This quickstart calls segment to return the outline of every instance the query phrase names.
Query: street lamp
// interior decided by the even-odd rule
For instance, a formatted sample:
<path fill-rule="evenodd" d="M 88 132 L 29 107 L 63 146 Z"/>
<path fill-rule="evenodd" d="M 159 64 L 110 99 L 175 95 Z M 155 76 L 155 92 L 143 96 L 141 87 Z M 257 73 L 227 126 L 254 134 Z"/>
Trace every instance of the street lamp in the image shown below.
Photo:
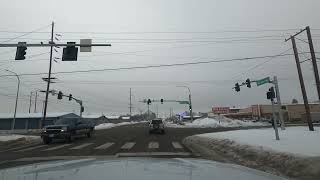
<path fill-rule="evenodd" d="M 20 79 L 18 75 L 19 74 L 17 74 L 14 72 L 6 69 L 7 72 L 11 72 L 12 73 L 17 77 L 18 81 L 17 92 L 16 97 L 15 108 L 14 113 L 14 117 L 12 122 L 12 126 L 11 128 L 12 132 L 13 132 L 15 124 L 16 117 L 17 105 L 18 101 L 19 89 L 20 83 Z"/>
<path fill-rule="evenodd" d="M 187 86 L 176 86 L 179 87 L 184 87 L 188 89 L 189 93 L 189 106 L 190 116 L 190 120 L 193 121 L 192 105 L 191 96 L 191 92 L 189 87 Z"/>

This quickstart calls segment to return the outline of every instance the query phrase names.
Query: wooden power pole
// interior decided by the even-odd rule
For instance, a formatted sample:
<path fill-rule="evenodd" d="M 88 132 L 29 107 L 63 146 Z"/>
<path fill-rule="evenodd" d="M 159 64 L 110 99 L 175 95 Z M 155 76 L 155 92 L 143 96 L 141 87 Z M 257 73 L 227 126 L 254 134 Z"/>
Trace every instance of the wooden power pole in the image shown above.
<path fill-rule="evenodd" d="M 311 120 L 310 109 L 307 97 L 306 91 L 302 74 L 301 67 L 300 63 L 297 49 L 295 41 L 295 37 L 293 36 L 290 37 L 290 38 L 292 42 L 293 49 L 296 63 L 299 77 L 300 84 L 303 97 L 305 109 L 306 111 L 306 118 L 309 128 L 310 131 L 314 131 L 314 128 Z"/>

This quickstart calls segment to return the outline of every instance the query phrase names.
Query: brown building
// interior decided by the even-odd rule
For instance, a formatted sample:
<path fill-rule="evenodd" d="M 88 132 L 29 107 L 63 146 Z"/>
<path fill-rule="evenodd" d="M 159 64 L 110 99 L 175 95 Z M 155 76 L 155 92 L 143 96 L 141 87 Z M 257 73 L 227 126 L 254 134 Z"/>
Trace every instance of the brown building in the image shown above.
<path fill-rule="evenodd" d="M 249 107 L 241 109 L 238 113 L 231 113 L 225 116 L 231 117 L 229 118 L 239 118 L 250 117 L 253 119 L 271 119 L 272 117 L 272 106 L 270 105 L 263 105 L 257 104 L 259 105 L 253 105 Z M 287 122 L 294 122 L 305 121 L 305 109 L 304 104 L 285 104 L 287 105 L 282 105 L 281 110 L 283 114 L 284 120 Z M 320 113 L 320 105 L 318 104 L 309 104 L 311 113 L 312 115 L 312 120 L 315 121 L 319 121 L 320 117 L 320 116 L 316 115 L 316 114 Z M 277 105 L 275 105 L 274 109 L 278 120 L 279 114 Z"/>

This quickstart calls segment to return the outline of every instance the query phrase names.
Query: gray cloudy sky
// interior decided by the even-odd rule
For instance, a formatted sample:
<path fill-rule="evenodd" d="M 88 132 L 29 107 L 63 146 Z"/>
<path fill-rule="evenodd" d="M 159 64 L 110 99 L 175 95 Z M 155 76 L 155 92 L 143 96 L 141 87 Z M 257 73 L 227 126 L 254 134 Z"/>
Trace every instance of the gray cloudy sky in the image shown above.
<path fill-rule="evenodd" d="M 285 43 L 283 39 L 308 25 L 311 27 L 316 52 L 319 58 L 320 26 L 319 0 L 201 0 L 111 0 L 97 1 L 72 0 L 64 1 L 30 0 L 26 1 L 14 0 L 1 0 L 0 5 L 0 42 L 13 43 L 24 41 L 31 43 L 47 42 L 50 37 L 50 22 L 55 21 L 55 32 L 62 35 L 59 42 L 77 41 L 82 38 L 92 38 L 94 43 L 111 43 L 113 47 L 95 47 L 92 53 L 79 53 L 78 62 L 53 62 L 53 72 L 110 68 L 154 65 L 239 58 L 280 54 L 284 52 L 292 53 L 290 42 Z M 54 75 L 59 81 L 50 87 L 84 100 L 86 113 L 95 113 L 116 114 L 128 112 L 129 96 L 129 88 L 132 87 L 134 112 L 145 111 L 146 105 L 137 101 L 145 98 L 179 100 L 187 100 L 188 89 L 176 87 L 178 85 L 185 85 L 191 87 L 194 111 L 209 111 L 212 106 L 245 106 L 258 103 L 269 103 L 264 95 L 269 85 L 250 88 L 242 87 L 238 94 L 231 89 L 235 83 L 250 78 L 254 80 L 269 76 L 278 75 L 283 102 L 291 102 L 292 98 L 296 98 L 302 103 L 302 99 L 295 62 L 293 56 L 285 56 L 272 59 L 262 59 L 173 67 L 83 73 L 63 74 Z M 23 61 L 14 61 L 15 48 L 0 48 L 0 76 L 8 74 L 5 69 L 12 70 L 19 74 L 48 72 L 49 48 L 29 48 L 27 52 L 27 59 Z M 21 76 L 21 88 L 18 112 L 28 112 L 29 98 L 30 92 L 37 89 L 45 89 L 46 85 L 41 79 L 44 75 Z M 13 112 L 16 87 L 16 77 L 0 77 L 0 112 Z M 311 63 L 309 61 L 302 64 L 305 81 L 310 101 L 315 101 L 317 96 Z M 78 111 L 78 105 L 65 99 L 60 101 L 51 96 L 49 102 L 49 111 Z M 158 104 L 159 113 L 168 113 L 171 106 L 175 112 L 186 110 L 186 106 L 172 103 Z M 299 52 L 308 52 L 308 47 L 304 42 L 297 40 Z M 17 39 L 7 40 L 37 29 L 37 31 Z M 41 94 L 38 103 L 38 112 L 42 109 L 43 94 Z M 61 57 L 61 49 L 54 53 L 54 57 Z M 301 60 L 309 58 L 309 54 L 300 55 Z M 298 38 L 306 40 L 306 34 L 302 33 Z M 155 111 L 155 104 L 150 107 Z"/>

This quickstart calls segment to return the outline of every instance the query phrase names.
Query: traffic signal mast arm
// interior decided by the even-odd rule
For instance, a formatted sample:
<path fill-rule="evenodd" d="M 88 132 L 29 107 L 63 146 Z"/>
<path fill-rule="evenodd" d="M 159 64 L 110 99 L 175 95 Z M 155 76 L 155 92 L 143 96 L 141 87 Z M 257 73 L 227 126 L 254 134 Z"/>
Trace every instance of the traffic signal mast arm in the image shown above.
<path fill-rule="evenodd" d="M 33 43 L 29 44 L 25 43 L 26 44 L 21 44 L 17 43 L 19 44 L 0 44 L 0 47 L 50 47 L 54 46 L 52 47 L 61 46 L 72 47 L 77 46 L 82 47 L 99 46 L 111 46 L 111 44 L 79 44 L 75 43 L 75 44 L 57 43 L 59 44 L 51 43 L 46 44 L 40 43 L 41 44 L 37 43 Z"/>

